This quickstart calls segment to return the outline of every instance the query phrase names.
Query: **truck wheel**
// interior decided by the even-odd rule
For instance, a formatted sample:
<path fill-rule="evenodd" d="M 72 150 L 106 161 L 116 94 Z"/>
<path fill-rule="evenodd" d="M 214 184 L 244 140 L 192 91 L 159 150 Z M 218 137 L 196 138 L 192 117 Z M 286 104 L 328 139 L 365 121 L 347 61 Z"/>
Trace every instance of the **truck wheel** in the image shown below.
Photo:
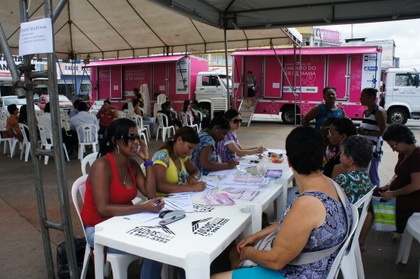
<path fill-rule="evenodd" d="M 407 112 L 402 108 L 391 108 L 388 112 L 387 118 L 387 122 L 391 124 L 404 124 L 406 123 L 408 119 Z"/>
<path fill-rule="evenodd" d="M 288 124 L 294 124 L 295 122 L 296 114 L 295 116 L 295 111 L 293 107 L 290 107 L 286 108 L 281 112 L 281 116 L 283 123 Z M 299 123 L 300 121 L 299 117 L 298 119 L 297 117 L 296 122 Z"/>

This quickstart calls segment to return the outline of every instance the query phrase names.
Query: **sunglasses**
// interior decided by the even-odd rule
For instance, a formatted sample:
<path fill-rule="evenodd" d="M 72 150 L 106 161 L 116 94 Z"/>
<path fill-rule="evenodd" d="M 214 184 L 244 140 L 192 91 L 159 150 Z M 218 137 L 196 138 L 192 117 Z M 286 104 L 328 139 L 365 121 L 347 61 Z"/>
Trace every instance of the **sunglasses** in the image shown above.
<path fill-rule="evenodd" d="M 234 119 L 231 121 L 235 124 L 242 123 L 242 119 Z"/>
<path fill-rule="evenodd" d="M 129 141 L 140 140 L 140 135 L 138 134 L 128 134 L 128 137 L 127 137 Z"/>

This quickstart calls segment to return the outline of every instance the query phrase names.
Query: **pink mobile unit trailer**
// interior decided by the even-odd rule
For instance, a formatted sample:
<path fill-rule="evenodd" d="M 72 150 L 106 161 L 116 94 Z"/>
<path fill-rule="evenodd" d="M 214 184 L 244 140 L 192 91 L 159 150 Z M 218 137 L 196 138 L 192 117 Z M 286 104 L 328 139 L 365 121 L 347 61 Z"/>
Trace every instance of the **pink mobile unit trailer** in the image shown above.
<path fill-rule="evenodd" d="M 381 48 L 374 46 L 364 46 L 362 47 L 312 47 L 297 49 L 275 49 L 236 51 L 232 54 L 234 58 L 233 67 L 234 91 L 233 106 L 238 107 L 241 99 L 247 94 L 247 89 L 241 85 L 242 77 L 246 75 L 247 71 L 252 71 L 257 80 L 258 88 L 257 96 L 259 99 L 254 113 L 265 114 L 280 114 L 284 123 L 293 123 L 306 113 L 315 105 L 323 102 L 323 87 L 332 86 L 337 89 L 337 102 L 342 105 L 348 117 L 361 120 L 364 108 L 360 103 L 360 91 L 366 87 L 373 87 L 379 89 L 381 73 Z"/>

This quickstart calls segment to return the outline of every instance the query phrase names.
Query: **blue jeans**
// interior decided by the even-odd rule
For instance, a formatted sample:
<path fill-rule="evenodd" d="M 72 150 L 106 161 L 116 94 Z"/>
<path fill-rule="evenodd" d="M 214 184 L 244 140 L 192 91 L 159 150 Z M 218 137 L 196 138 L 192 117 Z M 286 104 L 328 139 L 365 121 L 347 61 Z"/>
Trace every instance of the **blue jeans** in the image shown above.
<path fill-rule="evenodd" d="M 142 265 L 140 278 L 145 279 L 160 279 L 161 277 L 161 272 L 163 264 L 163 263 L 148 259 L 144 259 Z M 185 279 L 185 273 L 183 269 L 176 267 L 175 266 L 175 270 L 178 275 L 178 279 Z"/>
<path fill-rule="evenodd" d="M 373 158 L 371 160 L 369 171 L 369 177 L 371 181 L 372 184 L 377 187 L 380 187 L 380 180 L 378 171 L 380 160 L 381 159 Z"/>
<path fill-rule="evenodd" d="M 86 235 L 87 241 L 87 242 L 92 249 L 94 246 L 94 241 L 95 227 L 84 227 Z M 107 253 L 125 254 L 126 254 L 125 252 L 111 248 L 108 248 Z"/>

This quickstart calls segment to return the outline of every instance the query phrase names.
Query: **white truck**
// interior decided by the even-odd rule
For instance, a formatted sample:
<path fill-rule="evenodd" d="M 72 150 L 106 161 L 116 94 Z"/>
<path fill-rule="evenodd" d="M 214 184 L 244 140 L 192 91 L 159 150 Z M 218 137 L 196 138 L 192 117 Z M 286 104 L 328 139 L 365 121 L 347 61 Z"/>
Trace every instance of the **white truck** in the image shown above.
<path fill-rule="evenodd" d="M 227 104 L 226 94 L 227 90 L 227 77 L 225 73 L 215 72 L 198 72 L 196 79 L 195 97 L 205 112 L 206 110 L 211 114 L 208 116 L 212 117 L 216 111 L 216 114 L 221 111 L 225 111 L 228 109 Z M 232 83 L 229 78 L 229 91 L 232 92 Z"/>
<path fill-rule="evenodd" d="M 420 119 L 420 98 L 419 77 L 419 73 L 415 69 L 391 68 L 384 73 L 383 81 L 384 107 L 387 111 L 387 119 L 388 123 L 399 124 L 405 124 L 408 119 Z"/>

